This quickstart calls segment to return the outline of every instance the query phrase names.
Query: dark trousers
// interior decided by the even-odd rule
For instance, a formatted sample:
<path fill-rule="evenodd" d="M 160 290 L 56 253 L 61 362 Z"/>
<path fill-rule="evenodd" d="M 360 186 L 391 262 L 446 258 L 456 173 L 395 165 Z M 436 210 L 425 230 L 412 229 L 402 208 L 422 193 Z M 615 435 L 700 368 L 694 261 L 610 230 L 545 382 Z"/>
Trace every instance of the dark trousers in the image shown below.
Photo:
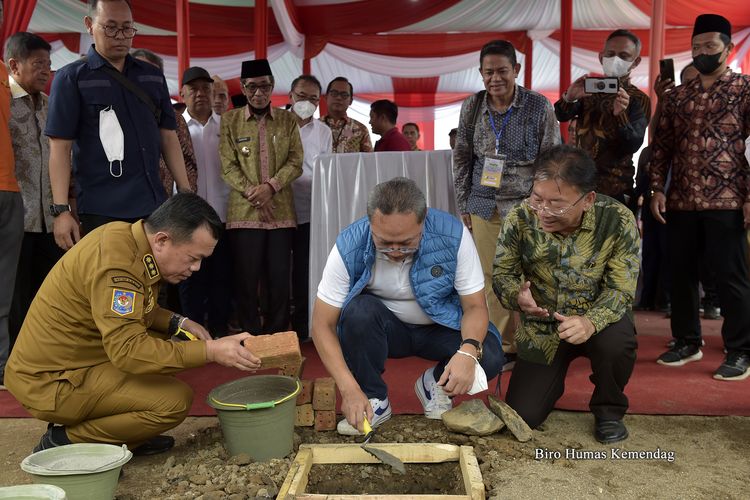
<path fill-rule="evenodd" d="M 725 347 L 730 351 L 750 351 L 750 281 L 747 264 L 747 244 L 742 211 L 720 210 L 700 211 L 671 211 L 667 213 L 670 259 L 673 279 L 671 329 L 674 337 L 693 344 L 699 344 L 701 340 L 698 285 L 700 263 L 703 258 L 708 262 L 714 272 L 716 289 L 724 318 L 721 331 Z"/>
<path fill-rule="evenodd" d="M 399 358 L 415 356 L 439 362 L 433 372 L 436 382 L 440 378 L 446 365 L 459 348 L 462 336 L 460 332 L 437 324 L 427 325 L 415 325 L 402 322 L 374 295 L 359 295 L 351 300 L 341 313 L 339 321 L 339 339 L 346 362 L 353 375 L 368 398 L 386 399 L 387 387 L 382 378 L 386 358 Z M 489 331 L 483 343 L 483 356 L 480 363 L 489 381 L 499 373 L 504 361 L 500 341 Z"/>
<path fill-rule="evenodd" d="M 235 287 L 239 321 L 242 330 L 255 334 L 263 334 L 289 330 L 289 323 L 291 254 L 294 228 L 270 229 L 233 229 L 228 231 L 230 247 L 235 274 Z M 258 308 L 258 283 L 264 274 L 266 279 L 269 308 L 267 316 L 262 324 Z"/>
<path fill-rule="evenodd" d="M 670 301 L 671 279 L 671 272 L 669 268 L 667 248 L 667 229 L 665 225 L 657 221 L 645 203 L 641 215 L 643 227 L 642 250 L 642 271 L 641 275 L 642 289 L 639 305 L 645 308 L 657 308 L 667 306 Z"/>
<path fill-rule="evenodd" d="M 56 245 L 53 233 L 45 233 L 25 232 L 23 238 L 16 276 L 14 292 L 9 321 L 11 350 L 20 330 L 32 301 L 48 273 L 65 252 Z"/>
<path fill-rule="evenodd" d="M 230 314 L 232 297 L 231 293 L 232 269 L 227 233 L 224 232 L 217 243 L 212 255 L 202 261 L 200 270 L 179 285 L 179 292 L 184 315 L 201 324 L 206 325 L 213 337 L 222 337 L 228 335 L 228 323 Z"/>
<path fill-rule="evenodd" d="M 103 225 L 113 222 L 119 221 L 131 223 L 134 223 L 141 219 L 145 219 L 148 215 L 141 217 L 125 219 L 126 218 L 115 218 L 107 216 L 88 214 L 78 214 L 79 219 L 81 224 L 82 236 Z"/>
<path fill-rule="evenodd" d="M 13 296 L 15 279 L 24 233 L 24 210 L 22 197 L 20 192 L 0 191 L 0 281 L 0 332 L 0 384 L 3 380 L 5 367 L 9 354 L 9 344 L 10 338 L 8 326 L 8 322 Z"/>
<path fill-rule="evenodd" d="M 506 396 L 506 401 L 526 422 L 532 428 L 536 428 L 545 420 L 564 391 L 565 379 L 569 365 L 578 356 L 587 356 L 591 363 L 592 374 L 590 378 L 595 387 L 589 405 L 591 412 L 601 420 L 621 420 L 628 408 L 628 399 L 623 391 L 632 373 L 636 358 L 637 343 L 633 324 L 629 318 L 625 317 L 615 323 L 610 325 L 594 335 L 586 343 L 575 345 L 561 341 L 551 364 L 547 365 L 530 362 L 519 358 L 513 369 Z"/>
<path fill-rule="evenodd" d="M 310 236 L 310 223 L 298 225 L 294 233 L 293 250 L 292 279 L 292 287 L 293 305 L 294 311 L 292 315 L 292 327 L 297 333 L 300 339 L 306 339 L 309 335 L 309 258 Z"/>

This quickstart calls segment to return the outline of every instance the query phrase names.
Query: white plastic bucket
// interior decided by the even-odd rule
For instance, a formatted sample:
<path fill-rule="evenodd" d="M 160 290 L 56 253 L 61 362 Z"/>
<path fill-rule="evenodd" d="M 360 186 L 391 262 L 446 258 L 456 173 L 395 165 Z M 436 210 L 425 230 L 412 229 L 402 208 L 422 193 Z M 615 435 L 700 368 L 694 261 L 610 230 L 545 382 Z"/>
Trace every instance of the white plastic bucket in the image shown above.
<path fill-rule="evenodd" d="M 34 483 L 52 484 L 65 490 L 68 500 L 96 500 L 113 499 L 116 490 L 122 466 L 132 458 L 132 454 L 124 444 L 120 447 L 108 444 L 78 443 L 48 449 L 30 455 L 22 461 L 21 468 L 32 476 Z"/>

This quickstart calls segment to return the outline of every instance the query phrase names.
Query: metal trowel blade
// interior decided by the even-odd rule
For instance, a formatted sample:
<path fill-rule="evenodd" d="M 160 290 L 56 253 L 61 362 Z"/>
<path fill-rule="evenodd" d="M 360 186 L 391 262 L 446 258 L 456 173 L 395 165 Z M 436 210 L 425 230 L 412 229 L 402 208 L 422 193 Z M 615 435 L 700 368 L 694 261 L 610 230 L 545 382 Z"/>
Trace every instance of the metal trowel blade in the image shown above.
<path fill-rule="evenodd" d="M 371 427 L 366 417 L 364 421 L 365 441 L 361 444 L 361 448 L 376 458 L 384 464 L 389 466 L 394 470 L 401 474 L 405 474 L 405 467 L 402 461 L 393 455 L 383 450 L 368 445 L 370 439 L 374 436 L 375 432 Z"/>

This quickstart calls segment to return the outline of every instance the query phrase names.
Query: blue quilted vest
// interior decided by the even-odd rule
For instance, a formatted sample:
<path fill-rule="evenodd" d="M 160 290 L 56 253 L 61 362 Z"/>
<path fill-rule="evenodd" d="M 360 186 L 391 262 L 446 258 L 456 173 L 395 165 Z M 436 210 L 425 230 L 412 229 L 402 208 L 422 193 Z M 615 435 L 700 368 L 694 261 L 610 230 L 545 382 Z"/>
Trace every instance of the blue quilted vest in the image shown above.
<path fill-rule="evenodd" d="M 454 283 L 457 264 L 457 256 L 464 227 L 460 221 L 448 213 L 437 209 L 430 208 L 427 213 L 419 249 L 414 258 L 410 273 L 410 280 L 417 302 L 429 318 L 438 324 L 460 331 L 463 312 L 458 294 L 454 287 Z M 369 219 L 365 216 L 344 229 L 337 238 L 336 245 L 348 272 L 350 283 L 349 291 L 342 306 L 342 311 L 348 304 L 352 298 L 360 294 L 370 280 L 372 267 L 376 257 L 376 250 L 371 237 Z M 500 334 L 491 322 L 488 329 L 500 340 Z"/>

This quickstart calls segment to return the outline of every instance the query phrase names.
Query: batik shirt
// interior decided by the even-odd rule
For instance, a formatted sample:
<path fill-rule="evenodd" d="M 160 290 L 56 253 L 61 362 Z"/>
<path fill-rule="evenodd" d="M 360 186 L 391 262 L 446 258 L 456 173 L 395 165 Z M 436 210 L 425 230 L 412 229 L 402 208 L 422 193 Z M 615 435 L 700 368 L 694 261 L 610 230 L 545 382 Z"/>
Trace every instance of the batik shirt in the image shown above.
<path fill-rule="evenodd" d="M 624 196 L 633 197 L 635 169 L 632 159 L 633 155 L 641 147 L 650 118 L 650 101 L 649 97 L 625 79 L 620 85 L 628 94 L 630 99 L 627 109 L 614 117 L 613 106 L 616 94 L 593 94 L 574 102 L 567 102 L 561 98 L 555 105 L 556 117 L 562 122 L 576 119 L 576 130 L 575 145 L 587 151 L 596 164 L 597 170 L 596 191 L 624 202 Z"/>
<path fill-rule="evenodd" d="M 545 232 L 541 227 L 536 213 L 524 204 L 518 205 L 506 217 L 499 238 L 493 272 L 493 287 L 504 308 L 520 311 L 517 301 L 518 293 L 523 282 L 530 281 L 532 294 L 538 306 L 550 311 L 550 318 L 539 318 L 520 313 L 521 321 L 516 333 L 518 352 L 522 359 L 537 363 L 551 364 L 560 341 L 557 328 L 560 323 L 551 316 L 554 311 L 566 316 L 584 316 L 590 320 L 598 332 L 631 312 L 639 270 L 639 237 L 633 214 L 624 205 L 604 195 L 598 195 L 593 207 L 585 212 L 580 227 L 568 236 Z"/>
<path fill-rule="evenodd" d="M 331 129 L 332 134 L 333 148 L 333 153 L 344 153 L 371 152 L 373 149 L 368 129 L 365 125 L 360 122 L 348 117 L 338 120 L 328 115 L 320 119 Z"/>
<path fill-rule="evenodd" d="M 459 211 L 463 214 L 475 214 L 489 221 L 496 210 L 502 217 L 515 205 L 528 196 L 531 190 L 533 175 L 533 163 L 538 154 L 561 142 L 559 128 L 551 103 L 542 95 L 516 85 L 512 104 L 505 113 L 497 113 L 488 106 L 486 92 L 480 103 L 475 124 L 471 124 L 472 112 L 477 102 L 477 94 L 468 97 L 462 105 L 454 155 L 454 180 Z M 500 154 L 507 156 L 500 189 L 481 185 L 481 177 L 486 155 L 495 153 L 495 134 L 490 124 L 489 115 L 491 111 L 498 132 L 507 116 L 507 120 L 500 139 Z M 473 155 L 470 149 L 470 140 L 473 144 Z"/>
<path fill-rule="evenodd" d="M 743 204 L 750 201 L 750 169 L 744 155 L 745 140 L 750 134 L 750 76 L 734 73 L 728 68 L 708 90 L 703 88 L 699 77 L 666 94 L 663 111 L 654 136 L 652 159 L 650 164 L 651 188 L 656 191 L 664 191 L 667 173 L 671 169 L 671 182 L 667 196 L 667 210 L 740 210 Z"/>

